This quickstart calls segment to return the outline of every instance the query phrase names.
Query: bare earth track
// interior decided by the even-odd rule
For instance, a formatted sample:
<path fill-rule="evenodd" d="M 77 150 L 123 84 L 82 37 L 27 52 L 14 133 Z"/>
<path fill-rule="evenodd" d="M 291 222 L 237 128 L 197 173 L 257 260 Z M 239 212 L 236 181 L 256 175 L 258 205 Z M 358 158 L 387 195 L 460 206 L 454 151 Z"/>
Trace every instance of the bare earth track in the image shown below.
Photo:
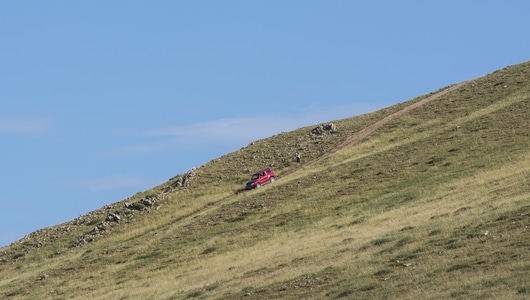
<path fill-rule="evenodd" d="M 381 127 L 391 121 L 398 118 L 414 109 L 434 100 L 448 93 L 453 91 L 470 82 L 471 81 L 466 81 L 453 85 L 430 96 L 420 101 L 410 105 L 386 117 L 363 129 L 354 134 L 348 138 L 341 144 L 331 149 L 322 156 L 319 157 L 306 163 L 305 166 L 310 165 L 318 161 L 328 157 L 340 150 L 358 143 L 373 133 Z"/>

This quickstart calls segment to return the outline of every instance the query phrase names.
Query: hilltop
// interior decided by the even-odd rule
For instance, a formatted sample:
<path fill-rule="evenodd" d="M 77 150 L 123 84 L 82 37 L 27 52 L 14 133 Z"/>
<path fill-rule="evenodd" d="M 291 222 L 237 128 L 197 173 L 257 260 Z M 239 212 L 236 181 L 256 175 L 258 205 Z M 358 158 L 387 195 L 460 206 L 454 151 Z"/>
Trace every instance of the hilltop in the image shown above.
<path fill-rule="evenodd" d="M 530 62 L 500 69 L 483 77 L 456 84 L 369 114 L 306 127 L 259 140 L 175 177 L 156 187 L 59 225 L 39 230 L 0 250 L 0 299 L 63 299 L 70 298 L 115 299 L 422 299 L 454 298 L 524 299 L 530 297 L 530 234 Z M 244 191 L 244 184 L 251 174 L 264 167 L 272 167 L 277 174 L 277 181 L 256 190 Z M 294 152 L 302 153 L 302 163 L 295 162 Z"/>

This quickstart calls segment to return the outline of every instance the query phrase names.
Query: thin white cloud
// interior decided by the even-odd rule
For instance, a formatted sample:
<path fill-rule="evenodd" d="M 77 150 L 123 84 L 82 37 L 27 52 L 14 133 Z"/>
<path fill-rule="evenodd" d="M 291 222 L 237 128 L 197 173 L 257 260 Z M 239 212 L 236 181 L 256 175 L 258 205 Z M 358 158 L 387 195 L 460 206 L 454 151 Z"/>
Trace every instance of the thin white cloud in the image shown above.
<path fill-rule="evenodd" d="M 255 139 L 266 137 L 282 132 L 290 131 L 302 127 L 345 118 L 369 112 L 371 108 L 375 109 L 375 107 L 354 105 L 329 108 L 325 108 L 311 107 L 297 114 L 278 114 L 239 118 L 228 118 L 209 121 L 182 126 L 157 129 L 145 132 L 141 135 L 152 137 L 170 137 L 181 138 L 189 142 L 199 143 L 215 141 L 220 142 L 227 140 L 232 141 Z"/>
<path fill-rule="evenodd" d="M 85 179 L 74 182 L 74 185 L 81 186 L 93 192 L 99 192 L 103 191 L 116 190 L 126 188 L 149 187 L 159 183 L 159 180 L 155 180 L 151 178 L 147 178 L 130 175 L 114 175 L 105 177 Z"/>
<path fill-rule="evenodd" d="M 0 134 L 18 134 L 33 135 L 37 135 L 45 133 L 50 130 L 51 126 L 51 121 L 47 118 L 35 116 L 20 116 L 16 117 L 0 117 Z"/>
<path fill-rule="evenodd" d="M 251 117 L 227 118 L 202 122 L 188 125 L 160 128 L 139 133 L 137 139 L 150 139 L 151 141 L 106 151 L 105 155 L 142 155 L 186 148 L 191 149 L 198 147 L 216 145 L 227 146 L 234 149 L 244 146 L 253 141 L 271 136 L 278 133 L 290 131 L 299 128 L 354 116 L 374 110 L 378 107 L 367 105 L 360 106 L 356 104 L 347 106 L 324 108 L 310 107 L 297 114 L 284 114 L 260 115 Z"/>

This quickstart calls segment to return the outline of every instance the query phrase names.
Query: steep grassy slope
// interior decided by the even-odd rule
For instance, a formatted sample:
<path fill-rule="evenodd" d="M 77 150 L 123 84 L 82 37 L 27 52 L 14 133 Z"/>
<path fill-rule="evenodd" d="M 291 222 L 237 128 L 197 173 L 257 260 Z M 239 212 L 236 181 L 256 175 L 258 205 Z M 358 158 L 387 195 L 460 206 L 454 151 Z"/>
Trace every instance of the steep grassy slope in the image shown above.
<path fill-rule="evenodd" d="M 466 83 L 445 94 L 434 93 L 369 114 L 333 122 L 339 130 L 313 134 L 314 125 L 260 140 L 170 180 L 155 189 L 138 194 L 66 223 L 30 234 L 22 240 L 0 250 L 0 299 L 45 299 L 87 298 L 96 299 L 327 299 L 391 298 L 414 299 L 459 298 L 524 299 L 530 297 L 530 150 L 530 62 L 497 71 L 489 75 Z M 272 166 L 279 175 L 275 183 L 253 191 L 240 190 L 253 171 L 266 166 Z M 378 129 L 360 140 L 351 138 L 380 120 L 385 120 Z M 386 118 L 430 96 L 432 100 L 396 118 Z M 293 154 L 302 152 L 302 163 L 296 165 Z"/>

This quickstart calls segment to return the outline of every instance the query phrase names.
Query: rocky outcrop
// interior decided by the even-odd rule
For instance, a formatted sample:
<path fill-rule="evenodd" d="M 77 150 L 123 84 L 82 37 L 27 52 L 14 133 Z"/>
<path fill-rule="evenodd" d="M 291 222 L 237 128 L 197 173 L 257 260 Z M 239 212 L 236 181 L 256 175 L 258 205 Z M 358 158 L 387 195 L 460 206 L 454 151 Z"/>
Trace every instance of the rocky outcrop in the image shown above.
<path fill-rule="evenodd" d="M 160 195 L 156 195 L 152 196 L 147 196 L 134 203 L 125 202 L 124 206 L 125 208 L 131 210 L 144 211 L 148 211 L 149 209 L 150 208 L 155 206 L 162 198 Z"/>
<path fill-rule="evenodd" d="M 311 131 L 311 135 L 316 136 L 321 136 L 327 133 L 331 134 L 337 131 L 338 130 L 337 126 L 333 123 L 329 123 L 327 124 L 321 124 L 315 128 Z"/>
<path fill-rule="evenodd" d="M 169 193 L 176 192 L 181 189 L 185 189 L 189 187 L 190 185 L 191 180 L 196 176 L 196 169 L 192 169 L 188 171 L 188 172 L 181 176 L 178 176 L 174 178 L 169 186 L 165 188 L 164 193 Z"/>

